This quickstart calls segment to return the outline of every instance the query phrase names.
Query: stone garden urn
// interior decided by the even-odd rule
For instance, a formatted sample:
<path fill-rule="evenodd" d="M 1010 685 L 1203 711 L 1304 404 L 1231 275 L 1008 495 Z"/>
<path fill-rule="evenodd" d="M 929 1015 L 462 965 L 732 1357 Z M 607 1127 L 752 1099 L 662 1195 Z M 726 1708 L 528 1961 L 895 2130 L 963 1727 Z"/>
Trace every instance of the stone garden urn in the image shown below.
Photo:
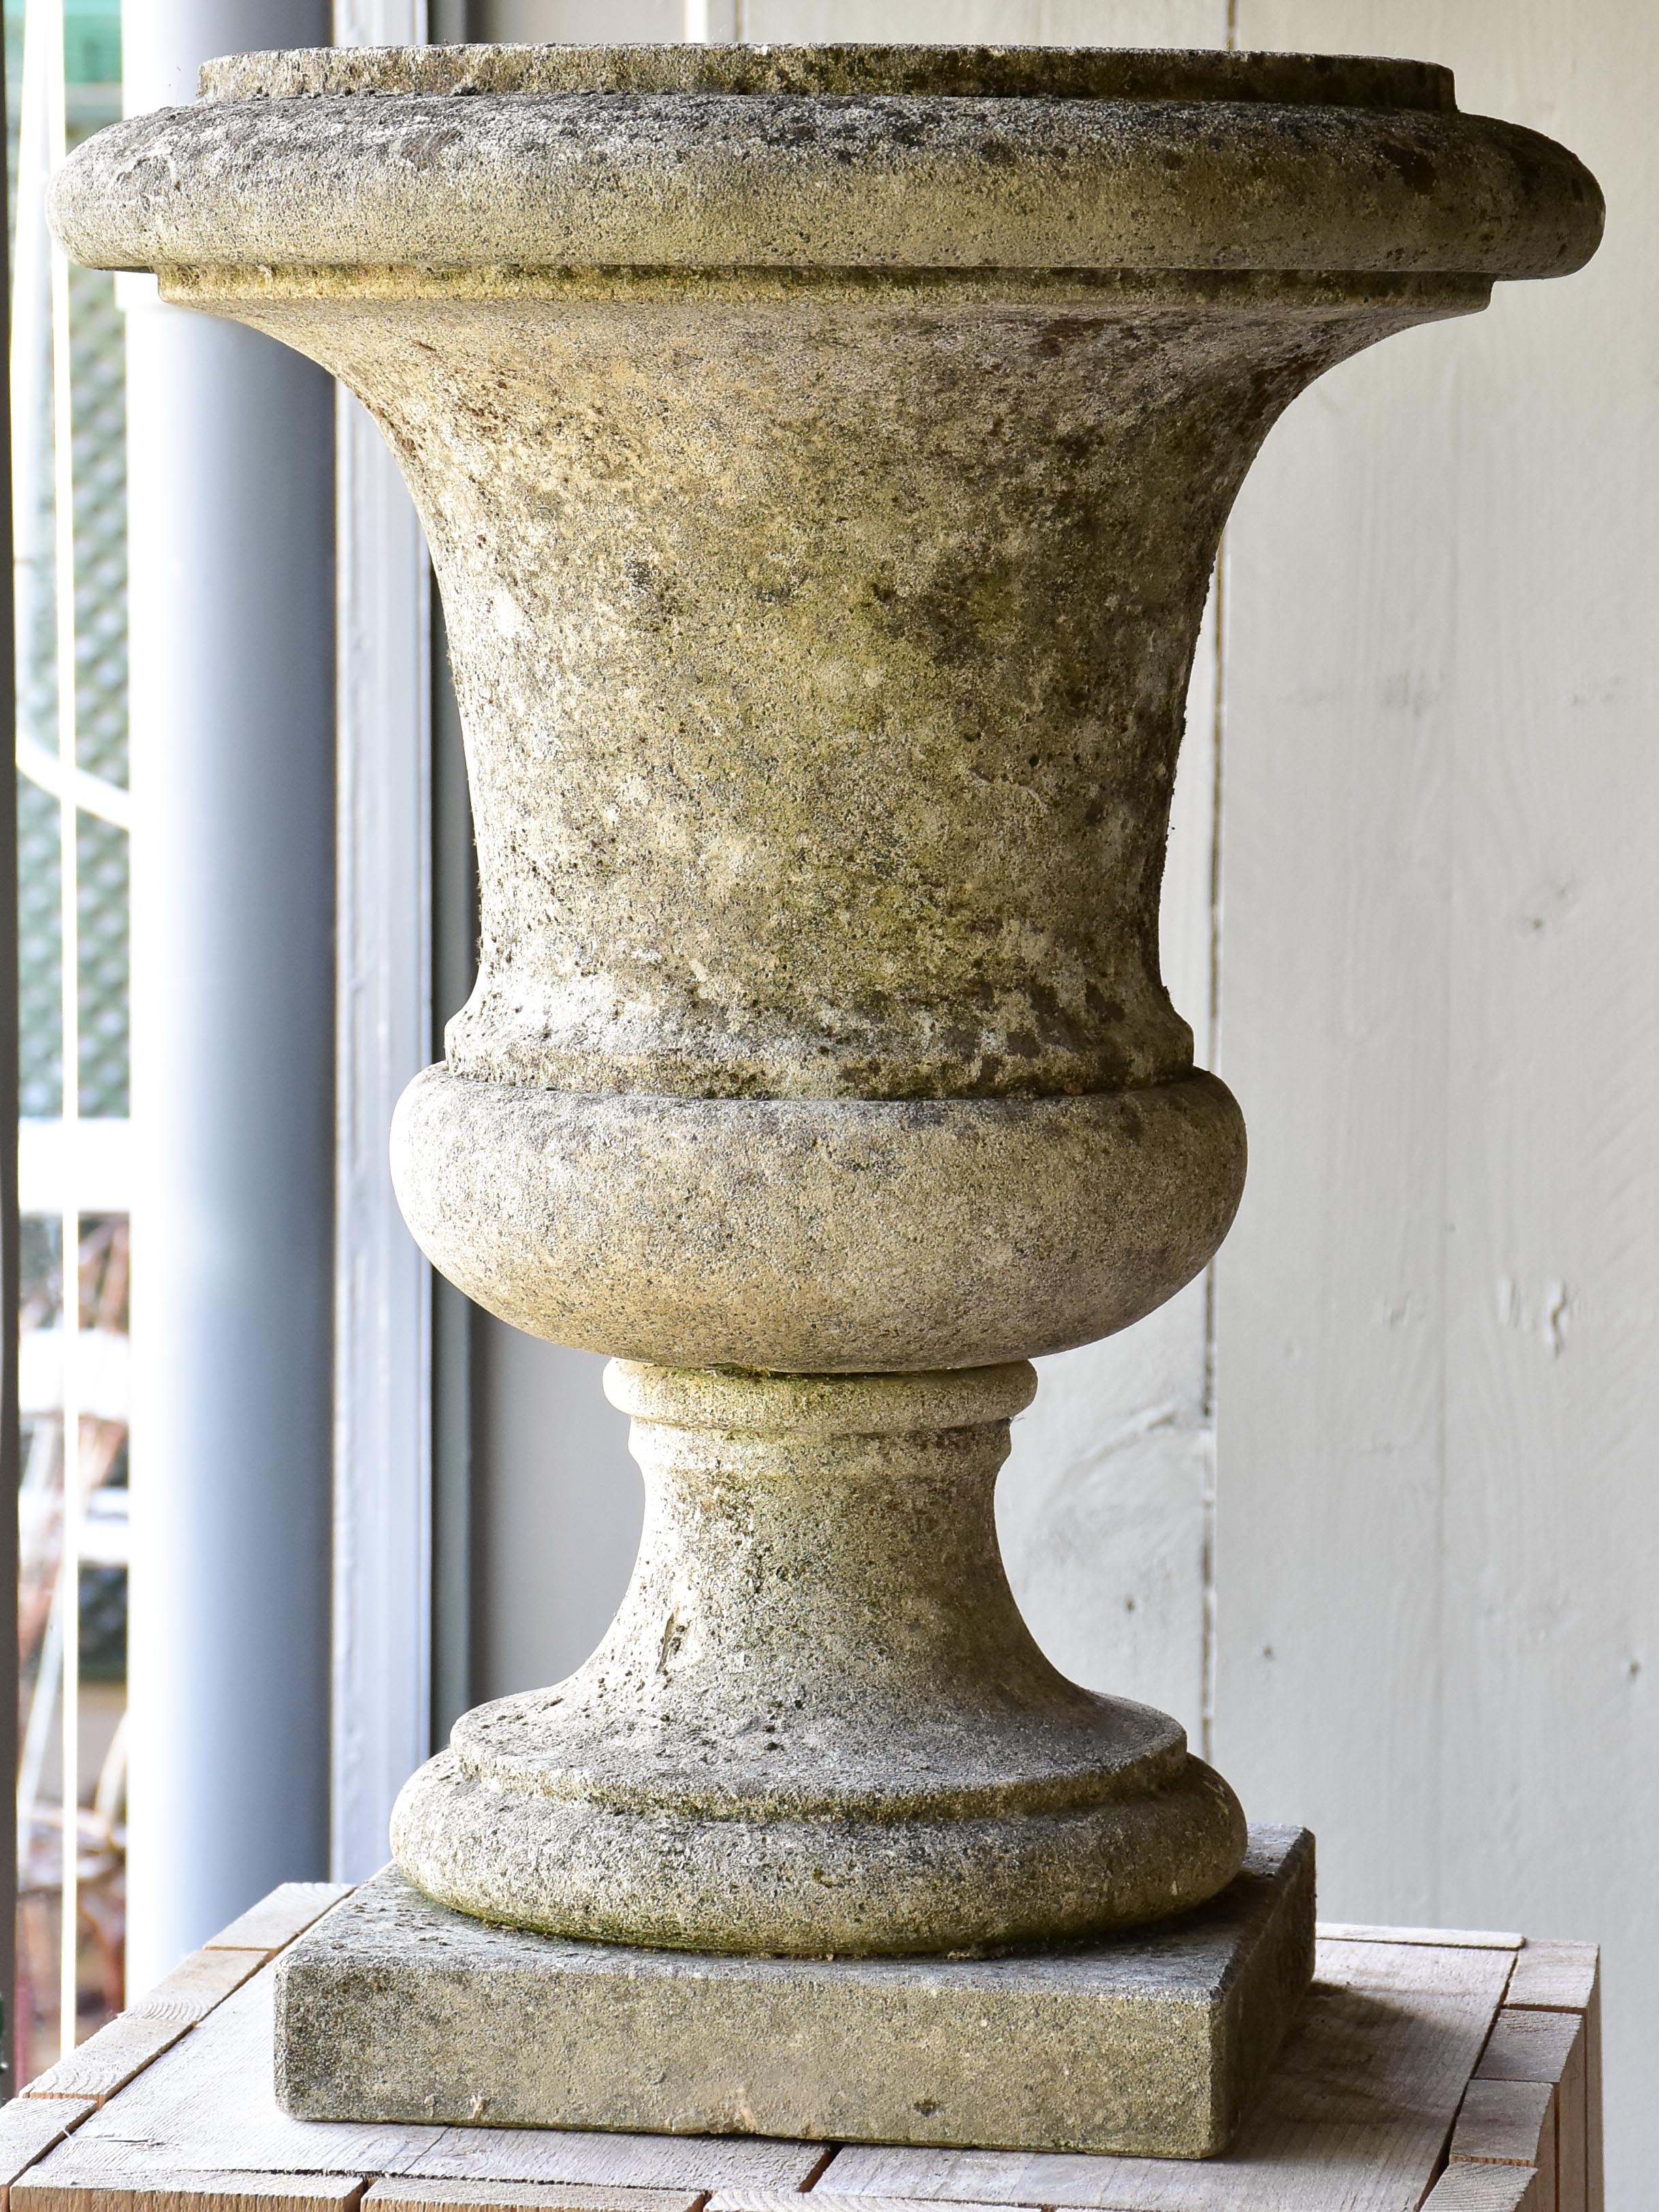
<path fill-rule="evenodd" d="M 1595 249 L 1601 198 L 1573 157 L 1525 129 L 1459 113 L 1447 71 L 1405 61 L 1212 53 L 836 46 L 442 49 L 250 55 L 208 66 L 199 101 L 106 130 L 60 173 L 52 220 L 71 254 L 95 266 L 156 270 L 166 299 L 252 324 L 324 363 L 363 400 L 400 459 L 432 546 L 465 730 L 483 891 L 479 982 L 392 1132 L 399 1200 L 436 1267 L 516 1327 L 604 1352 L 650 1492 L 635 1581 L 601 1650 L 570 1680 L 478 1709 L 402 1793 L 392 1840 L 406 1884 L 464 1917 L 594 1945 L 803 1960 L 968 1956 L 1080 1945 L 1189 1911 L 1235 1882 L 1247 1847 L 1240 1805 L 1169 1717 L 1063 1680 L 1021 1622 L 996 1552 L 992 1486 L 1042 1355 L 1130 1326 L 1206 1266 L 1239 1203 L 1245 1131 L 1159 977 L 1158 897 L 1184 696 L 1218 537 L 1245 471 L 1279 413 L 1322 371 L 1395 331 L 1483 307 L 1493 280 L 1567 274 Z"/>

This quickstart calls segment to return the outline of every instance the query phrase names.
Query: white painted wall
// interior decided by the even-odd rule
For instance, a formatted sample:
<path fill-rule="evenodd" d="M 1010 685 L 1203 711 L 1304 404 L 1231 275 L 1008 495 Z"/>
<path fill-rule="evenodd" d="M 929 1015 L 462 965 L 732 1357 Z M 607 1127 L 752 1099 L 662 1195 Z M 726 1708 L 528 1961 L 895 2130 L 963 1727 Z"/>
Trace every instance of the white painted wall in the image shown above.
<path fill-rule="evenodd" d="M 1455 67 L 1462 100 L 1560 136 L 1598 171 L 1611 208 L 1603 252 L 1571 283 L 1503 288 L 1486 317 L 1402 336 L 1329 377 L 1275 430 L 1240 501 L 1230 541 L 1224 681 L 1220 1066 L 1252 1128 L 1251 1189 L 1217 1271 L 1217 1752 L 1251 1807 L 1306 1819 L 1321 1836 L 1323 1899 L 1333 1916 L 1508 1924 L 1606 1944 L 1611 2203 L 1648 2207 L 1659 2161 L 1659 1924 L 1652 1840 L 1659 1823 L 1659 1498 L 1655 1492 L 1659 1303 L 1659 878 L 1650 849 L 1659 805 L 1652 623 L 1659 569 L 1647 512 L 1659 466 L 1659 267 L 1653 256 L 1659 15 L 1610 0 L 1239 0 L 1242 39 L 1415 53 Z"/>
<path fill-rule="evenodd" d="M 1504 288 L 1486 317 L 1398 337 L 1316 386 L 1272 434 L 1235 514 L 1224 560 L 1219 649 L 1201 655 L 1165 902 L 1166 963 L 1176 999 L 1247 1112 L 1253 1158 L 1244 1209 L 1213 1275 L 1128 1336 L 1052 1360 L 1002 1486 L 1004 1539 L 1021 1598 L 1053 1655 L 1083 1679 L 1151 1698 L 1182 1716 L 1262 1820 L 1304 1820 L 1319 1832 L 1324 1908 L 1334 1917 L 1497 1925 L 1601 1939 L 1607 1952 L 1610 2206 L 1645 2209 L 1659 2161 L 1659 2106 L 1647 2075 L 1659 2039 L 1659 657 L 1652 651 L 1659 556 L 1645 512 L 1659 475 L 1659 265 L 1650 244 L 1658 195 L 1659 13 L 1624 0 L 743 0 L 742 36 L 988 39 L 1372 50 L 1451 63 L 1463 101 L 1560 136 L 1601 174 L 1612 210 L 1601 257 L 1570 283 Z M 595 1470 L 616 1459 L 591 1369 L 528 1345 L 484 1376 L 498 1439 L 527 1388 L 542 1408 L 527 1454 L 579 1408 Z M 503 1669 L 556 1647 L 558 1625 L 507 1548 L 483 1589 Z M 556 1481 L 583 1499 L 599 1566 L 584 1593 L 617 1579 L 638 1496 L 616 1480 L 587 1482 L 567 1453 Z M 581 34 L 593 21 L 544 0 L 510 0 L 521 35 Z M 656 0 L 619 0 L 608 36 L 661 35 Z"/>

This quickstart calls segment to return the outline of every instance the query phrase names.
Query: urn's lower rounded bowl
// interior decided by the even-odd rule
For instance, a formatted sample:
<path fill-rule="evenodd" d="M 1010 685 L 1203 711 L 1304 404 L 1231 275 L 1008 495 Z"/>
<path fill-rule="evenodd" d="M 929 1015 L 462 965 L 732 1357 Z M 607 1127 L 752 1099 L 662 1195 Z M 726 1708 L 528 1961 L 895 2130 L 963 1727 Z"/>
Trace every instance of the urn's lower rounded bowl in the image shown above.
<path fill-rule="evenodd" d="M 688 1098 L 562 1092 L 463 1077 L 440 1065 L 418 1076 L 400 1101 L 392 1130 L 392 1175 L 405 1220 L 434 1265 L 477 1303 L 522 1330 L 568 1345 L 668 1365 L 840 1373 L 991 1364 L 1058 1351 L 1121 1329 L 1162 1304 L 1205 1266 L 1229 1228 L 1243 1187 L 1246 1138 L 1238 1107 L 1222 1083 L 1204 1073 L 1144 1089 L 1073 1097 L 880 1101 Z"/>
<path fill-rule="evenodd" d="M 660 1948 L 793 1956 L 974 1954 L 1085 1940 L 1185 1911 L 1215 1894 L 1237 1874 L 1246 1846 L 1245 1817 L 1227 1784 L 1204 1763 L 1188 1755 L 1164 1784 L 1051 1813 L 950 1818 L 716 1818 L 691 1808 L 650 1813 L 507 1788 L 448 1750 L 431 1760 L 407 1783 L 393 1812 L 391 1838 L 400 1870 L 435 1900 L 484 1920 L 574 1937 Z"/>

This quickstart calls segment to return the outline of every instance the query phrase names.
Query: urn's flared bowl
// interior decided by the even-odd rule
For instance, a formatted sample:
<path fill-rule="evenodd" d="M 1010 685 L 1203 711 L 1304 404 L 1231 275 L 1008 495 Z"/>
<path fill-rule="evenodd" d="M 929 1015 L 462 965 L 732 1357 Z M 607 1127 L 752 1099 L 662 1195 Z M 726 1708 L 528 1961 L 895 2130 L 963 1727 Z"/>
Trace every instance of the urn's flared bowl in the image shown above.
<path fill-rule="evenodd" d="M 483 925 L 478 988 L 398 1117 L 398 1194 L 424 1249 L 478 1301 L 527 1330 L 641 1358 L 812 1371 L 991 1363 L 1089 1340 L 1151 1310 L 1205 1264 L 1231 1221 L 1243 1178 L 1243 1123 L 1170 1005 L 1158 968 L 1158 901 L 1186 684 L 1221 525 L 1260 440 L 1295 392 L 1346 354 L 1414 322 L 1479 307 L 1493 277 L 1559 273 L 1592 250 L 1601 200 L 1573 157 L 1534 133 L 1457 111 L 1447 71 L 1366 58 L 894 46 L 428 49 L 250 55 L 210 65 L 198 105 L 128 120 L 76 152 L 54 185 L 53 221 L 82 259 L 159 270 L 166 295 L 254 323 L 335 369 L 381 422 L 420 504 L 443 592 L 478 836 Z"/>

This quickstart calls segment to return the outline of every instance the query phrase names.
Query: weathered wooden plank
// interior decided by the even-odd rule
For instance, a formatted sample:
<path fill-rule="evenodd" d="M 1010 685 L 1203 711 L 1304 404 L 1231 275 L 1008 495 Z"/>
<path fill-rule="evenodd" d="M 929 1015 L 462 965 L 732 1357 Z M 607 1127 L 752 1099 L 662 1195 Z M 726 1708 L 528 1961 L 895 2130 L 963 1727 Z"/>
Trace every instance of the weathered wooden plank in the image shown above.
<path fill-rule="evenodd" d="M 1460 2110 L 1450 2147 L 1449 2159 L 1554 2167 L 1557 2123 L 1555 2086 L 1547 2082 L 1500 2079 L 1472 2080 Z"/>
<path fill-rule="evenodd" d="M 1552 2083 L 1559 2086 L 1559 2155 L 1556 2189 L 1563 2212 L 1581 2212 L 1587 2204 L 1600 2212 L 1599 2198 L 1591 2192 L 1588 2100 L 1588 2030 L 1585 2015 L 1574 2011 L 1512 2008 L 1506 2004 L 1499 2012 L 1477 2069 L 1477 2080 Z"/>
<path fill-rule="evenodd" d="M 182 2171 L 169 2167 L 164 2158 L 119 2154 L 112 2146 L 86 2153 L 70 2143 L 32 2170 L 10 2191 L 13 2212 L 354 2212 L 366 2186 L 363 2177 L 234 2171 Z"/>
<path fill-rule="evenodd" d="M 1558 2138 L 1557 2173 L 1558 2212 L 1587 2212 L 1589 2205 L 1586 2037 L 1582 2032 L 1575 2039 L 1556 2091 Z"/>
<path fill-rule="evenodd" d="M 983 2205 L 970 2200 L 928 2199 L 848 2193 L 824 2186 L 815 2186 L 810 2192 L 814 2208 L 823 2207 L 823 2212 L 920 2212 L 924 2205 L 927 2212 L 983 2212 Z M 774 2191 L 720 2191 L 709 2199 L 706 2212 L 800 2212 L 799 2192 Z M 1028 2205 L 1007 2208 L 1007 2212 L 1040 2212 L 1040 2207 Z"/>
<path fill-rule="evenodd" d="M 1460 2103 L 1501 1997 L 1511 1961 L 1507 1951 L 1358 1943 L 1322 1946 L 1320 1976 L 1254 2110 L 1224 2156 L 1202 2165 L 1061 2155 L 851 2146 L 839 2149 L 814 2192 L 999 2204 L 1110 2208 L 1113 2212 L 1416 2212 L 1441 2160 Z"/>
<path fill-rule="evenodd" d="M 95 2108 L 95 2100 L 88 2098 L 19 2097 L 0 2106 L 0 2212 L 6 2212 L 6 2198 L 12 2184 L 50 2149 L 72 2132 Z"/>
<path fill-rule="evenodd" d="M 259 1950 L 226 1948 L 201 1949 L 190 1954 L 127 2008 L 125 2017 L 173 2021 L 187 2025 L 198 2022 L 258 1969 L 268 1954 Z"/>
<path fill-rule="evenodd" d="M 1599 1982 L 1585 2014 L 1586 2116 L 1586 2194 L 1588 2212 L 1603 2212 L 1605 2196 L 1602 2061 L 1601 2057 L 1601 2005 Z"/>
<path fill-rule="evenodd" d="M 1559 2163 L 1559 2118 L 1557 2087 L 1551 2083 L 1498 2080 L 1473 2080 L 1465 2096 L 1450 2147 L 1449 2162 L 1497 2165 L 1535 2169 L 1538 2178 L 1534 2201 L 1535 2212 L 1560 2212 Z"/>
<path fill-rule="evenodd" d="M 823 2145 L 774 2142 L 755 2137 L 689 2137 L 552 2130 L 457 2128 L 445 2130 L 442 2143 L 407 2158 L 399 2169 L 399 2178 L 535 2183 L 619 2190 L 713 2191 L 726 2186 L 796 2193 L 823 2163 Z"/>
<path fill-rule="evenodd" d="M 1504 2013 L 1538 2010 L 1584 2015 L 1584 2033 L 1573 2038 L 1558 2088 L 1557 2212 L 1601 2212 L 1602 2199 L 1599 2045 L 1599 1948 L 1593 1943 L 1529 1940 L 1517 1958 L 1504 2002 Z"/>
<path fill-rule="evenodd" d="M 353 1885 L 321 1882 L 289 1882 L 279 1886 L 208 1942 L 207 1949 L 248 1949 L 272 1953 L 291 1942 L 340 1898 L 349 1894 Z"/>
<path fill-rule="evenodd" d="M 1423 2205 L 1422 2212 L 1543 2212 L 1540 2176 L 1535 2169 L 1496 2165 L 1461 2164 L 1449 2166 Z"/>
<path fill-rule="evenodd" d="M 1509 1952 L 1483 1948 L 1419 1944 L 1389 1945 L 1327 1940 L 1320 1942 L 1316 1952 L 1316 1978 L 1363 1991 L 1395 1996 L 1407 2005 L 1441 2002 L 1467 2006 L 1484 2019 L 1483 2034 L 1489 2032 L 1498 2015 L 1513 1960 Z"/>
<path fill-rule="evenodd" d="M 1518 1955 L 1504 2001 L 1506 2008 L 1584 2011 L 1589 2008 L 1596 1988 L 1599 1972 L 1599 1947 L 1589 1942 L 1528 1940 Z"/>
<path fill-rule="evenodd" d="M 22 2094 L 25 2098 L 86 2097 L 103 2102 L 134 2079 L 189 2031 L 189 2022 L 172 2018 L 144 2018 L 125 2013 L 112 2020 L 30 2083 Z"/>
<path fill-rule="evenodd" d="M 1436 1948 L 1470 1948 L 1520 1952 L 1526 1940 L 1522 1935 L 1504 1932 L 1409 1927 L 1379 1926 L 1320 1921 L 1316 1932 L 1320 1940 L 1334 1942 L 1363 1942 L 1429 1946 Z"/>
<path fill-rule="evenodd" d="M 1475 2071 L 1478 2079 L 1559 2083 L 1584 2033 L 1582 2015 L 1571 2013 L 1511 2009 L 1505 2006 L 1495 2017 L 1489 2039 Z"/>
<path fill-rule="evenodd" d="M 498 2181 L 430 2181 L 402 2178 L 375 2182 L 364 2197 L 364 2206 L 376 2212 L 432 2212 L 432 2207 L 455 2212 L 695 2212 L 702 2199 L 700 2191 L 621 2188 L 599 2189 Z M 799 2207 L 799 2193 L 779 2192 L 777 2202 Z"/>

